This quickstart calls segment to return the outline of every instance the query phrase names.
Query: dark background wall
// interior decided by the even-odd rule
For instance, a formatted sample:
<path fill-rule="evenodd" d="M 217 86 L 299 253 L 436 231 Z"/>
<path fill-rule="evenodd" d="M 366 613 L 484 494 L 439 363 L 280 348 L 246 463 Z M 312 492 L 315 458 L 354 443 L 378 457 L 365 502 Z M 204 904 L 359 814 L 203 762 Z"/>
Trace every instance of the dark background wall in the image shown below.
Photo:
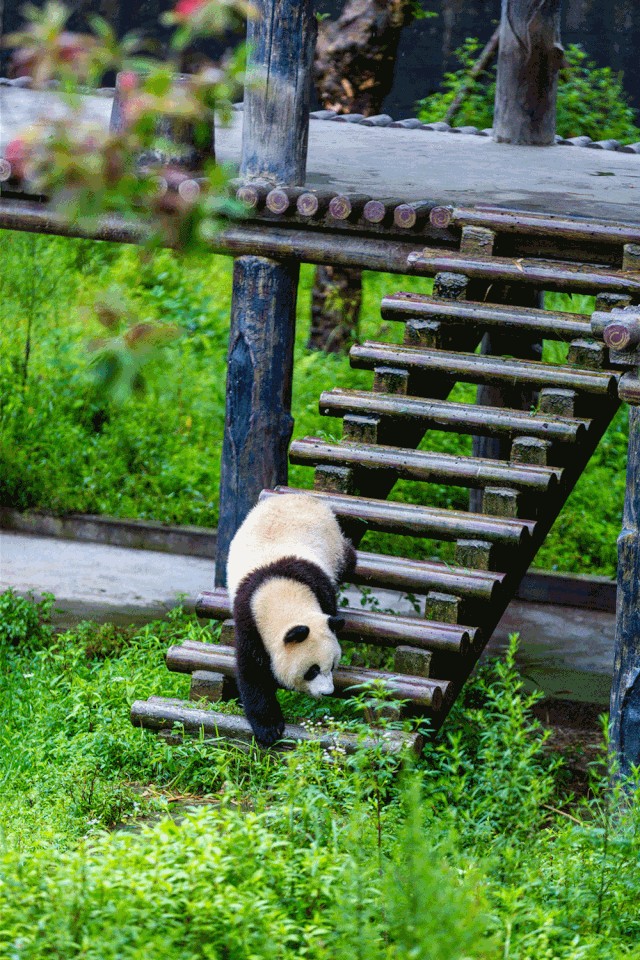
<path fill-rule="evenodd" d="M 466 37 L 475 36 L 484 41 L 489 38 L 500 16 L 500 0 L 423 0 L 422 7 L 438 14 L 436 18 L 417 21 L 406 30 L 401 41 L 394 87 L 384 106 L 385 111 L 396 117 L 411 115 L 416 100 L 437 89 L 444 70 L 453 67 L 452 53 Z M 599 65 L 608 65 L 624 73 L 625 85 L 635 106 L 640 109 L 640 73 L 636 68 L 640 39 L 640 3 L 636 0 L 565 0 L 563 18 L 563 39 L 565 43 L 580 43 Z M 163 32 L 156 27 L 160 13 L 174 5 L 165 0 L 77 0 L 71 6 L 78 12 L 74 19 L 77 27 L 87 11 L 97 12 L 116 25 L 120 33 L 136 28 L 160 40 Z M 4 0 L 4 31 L 8 32 L 18 27 L 23 0 Z M 318 0 L 318 12 L 334 15 L 342 8 L 342 0 Z"/>

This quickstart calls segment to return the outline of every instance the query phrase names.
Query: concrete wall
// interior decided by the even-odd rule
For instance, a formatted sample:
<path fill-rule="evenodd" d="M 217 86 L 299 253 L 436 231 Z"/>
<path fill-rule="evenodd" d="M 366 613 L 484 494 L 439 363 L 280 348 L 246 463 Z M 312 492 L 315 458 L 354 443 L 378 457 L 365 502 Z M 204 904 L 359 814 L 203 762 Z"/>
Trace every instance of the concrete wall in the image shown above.
<path fill-rule="evenodd" d="M 385 105 L 385 110 L 395 117 L 413 115 L 415 100 L 437 89 L 443 71 L 453 65 L 451 53 L 468 35 L 488 39 L 500 15 L 500 0 L 422 0 L 423 8 L 439 14 L 436 18 L 417 21 L 406 30 L 401 42 L 394 88 Z M 640 48 L 640 3 L 633 0 L 564 0 L 563 37 L 565 43 L 580 43 L 599 64 L 612 66 L 615 70 L 624 72 L 626 86 L 635 105 L 640 109 L 640 74 L 635 68 L 636 51 Z M 158 17 L 162 11 L 174 5 L 170 0 L 78 0 L 73 5 L 79 12 L 73 20 L 78 26 L 84 11 L 94 10 L 118 26 L 119 31 L 141 29 L 160 39 L 163 32 L 157 28 Z M 20 21 L 21 0 L 6 0 L 4 7 L 4 32 L 15 29 Z M 318 0 L 318 12 L 336 15 L 344 0 Z"/>

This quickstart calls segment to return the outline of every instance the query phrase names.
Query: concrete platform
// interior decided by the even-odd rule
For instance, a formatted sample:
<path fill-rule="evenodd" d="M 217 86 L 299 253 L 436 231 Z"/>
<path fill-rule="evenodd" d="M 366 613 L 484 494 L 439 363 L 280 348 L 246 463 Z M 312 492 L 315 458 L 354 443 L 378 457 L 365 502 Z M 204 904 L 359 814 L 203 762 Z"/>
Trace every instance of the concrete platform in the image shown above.
<path fill-rule="evenodd" d="M 381 198 L 393 196 L 406 200 L 433 199 L 439 203 L 461 206 L 489 203 L 522 210 L 640 223 L 640 155 L 564 146 L 533 147 L 498 144 L 488 137 L 413 129 L 366 127 L 355 124 L 313 120 L 310 125 L 307 183 L 310 187 L 365 194 Z M 7 142 L 42 116 L 59 115 L 64 109 L 58 94 L 6 86 L 0 88 L 0 153 Z M 243 113 L 235 113 L 230 128 L 216 130 L 216 152 L 218 160 L 239 165 Z M 107 125 L 111 109 L 110 97 L 83 97 L 84 118 L 100 125 Z"/>
<path fill-rule="evenodd" d="M 83 618 L 120 624 L 141 623 L 163 616 L 183 597 L 186 608 L 191 608 L 198 592 L 211 587 L 213 580 L 213 560 L 187 556 L 2 531 L 0 535 L 0 591 L 11 587 L 21 594 L 51 592 L 57 599 L 56 624 L 69 627 Z M 548 603 L 534 603 L 516 600 L 509 606 L 484 656 L 494 655 L 504 648 L 511 633 L 519 632 L 521 639 L 520 667 L 527 680 L 551 698 L 607 707 L 613 660 L 615 617 L 610 613 Z M 409 614 L 413 609 L 399 594 L 388 591 L 377 594 L 381 607 Z M 350 599 L 353 604 L 359 603 L 359 592 L 352 590 Z"/>

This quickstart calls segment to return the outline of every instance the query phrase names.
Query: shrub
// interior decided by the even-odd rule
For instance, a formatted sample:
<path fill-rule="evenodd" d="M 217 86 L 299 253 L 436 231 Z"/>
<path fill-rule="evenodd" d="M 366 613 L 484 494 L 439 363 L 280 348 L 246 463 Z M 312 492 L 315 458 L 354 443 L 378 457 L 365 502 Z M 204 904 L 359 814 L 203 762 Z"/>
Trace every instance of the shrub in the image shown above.
<path fill-rule="evenodd" d="M 31 649 L 40 646 L 51 638 L 51 629 L 49 623 L 50 614 L 55 600 L 51 594 L 45 594 L 40 602 L 24 598 L 15 593 L 13 589 L 8 589 L 0 595 L 0 646 L 5 645 L 17 646 L 22 645 Z"/>
<path fill-rule="evenodd" d="M 621 73 L 616 73 L 609 67 L 599 67 L 579 45 L 569 45 L 566 51 L 566 66 L 559 74 L 557 109 L 557 133 L 566 138 L 584 134 L 595 140 L 612 138 L 627 142 L 640 140 L 640 129 L 637 124 L 637 115 L 624 88 Z M 419 118 L 426 121 L 440 120 L 463 85 L 470 83 L 469 92 L 455 117 L 456 125 L 475 125 L 481 129 L 492 127 L 496 77 L 495 65 L 473 82 L 469 81 L 468 74 L 480 51 L 481 45 L 477 39 L 469 38 L 455 53 L 460 68 L 445 74 L 441 91 L 430 95 L 418 102 Z"/>

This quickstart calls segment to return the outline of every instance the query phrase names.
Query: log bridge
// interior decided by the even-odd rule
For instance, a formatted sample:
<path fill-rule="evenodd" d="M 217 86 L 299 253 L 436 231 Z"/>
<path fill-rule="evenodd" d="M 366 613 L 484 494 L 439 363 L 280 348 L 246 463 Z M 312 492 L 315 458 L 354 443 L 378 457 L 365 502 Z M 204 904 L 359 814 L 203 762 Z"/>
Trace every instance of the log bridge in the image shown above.
<path fill-rule="evenodd" d="M 424 715 L 438 730 L 622 400 L 630 405 L 630 435 L 625 513 L 620 539 L 615 666 L 611 705 L 612 745 L 623 773 L 640 762 L 640 492 L 640 207 L 634 206 L 640 174 L 639 146 L 555 137 L 555 80 L 559 65 L 558 0 L 533 22 L 527 16 L 529 0 L 503 0 L 495 132 L 467 129 L 463 134 L 412 119 L 344 117 L 324 111 L 308 116 L 315 22 L 312 0 L 258 0 L 260 16 L 248 26 L 254 67 L 268 67 L 266 84 L 249 88 L 230 128 L 216 133 L 216 153 L 239 170 L 232 189 L 246 206 L 246 220 L 223 229 L 210 248 L 235 258 L 215 588 L 198 597 L 198 613 L 223 622 L 221 644 L 186 643 L 167 652 L 168 669 L 192 674 L 191 699 L 215 701 L 235 695 L 232 619 L 224 581 L 227 548 L 237 528 L 258 498 L 301 492 L 286 485 L 288 460 L 313 470 L 312 494 L 330 505 L 358 549 L 355 583 L 404 591 L 418 597 L 422 615 L 413 617 L 346 608 L 343 641 L 392 649 L 392 669 L 342 668 L 336 674 L 337 695 L 382 679 L 401 713 Z M 342 421 L 342 440 L 300 437 L 292 441 L 291 388 L 298 271 L 302 261 L 434 278 L 431 296 L 391 290 L 381 303 L 382 318 L 404 328 L 403 345 L 369 341 L 351 347 L 351 364 L 372 372 L 370 390 L 347 390 L 336 385 L 318 397 L 322 414 Z M 184 730 L 250 741 L 245 720 L 185 703 L 154 698 L 133 704 L 132 722 L 159 731 L 180 723 Z M 5 190 L 0 205 L 0 227 L 81 236 L 39 202 Z M 453 542 L 453 564 L 404 558 L 398 537 Z M 544 293 L 555 291 L 586 294 L 596 299 L 592 315 L 545 310 Z M 429 431 L 447 431 L 474 436 L 472 456 L 454 456 L 429 450 Z M 469 489 L 469 511 L 430 507 L 430 483 Z M 91 234 L 95 238 L 136 243 L 141 238 L 133 226 L 108 220 Z M 398 546 L 387 556 L 366 550 L 367 531 L 385 531 Z M 398 479 L 420 481 L 422 493 L 411 504 L 395 497 Z M 458 382 L 477 385 L 476 403 L 450 399 Z M 542 346 L 551 340 L 565 345 L 566 361 L 553 363 Z M 513 42 L 519 29 L 537 31 L 528 44 Z M 310 736 L 299 727 L 286 728 L 293 741 Z M 389 749 L 400 749 L 401 736 L 389 740 Z M 422 741 L 414 734 L 408 744 L 418 750 Z"/>

